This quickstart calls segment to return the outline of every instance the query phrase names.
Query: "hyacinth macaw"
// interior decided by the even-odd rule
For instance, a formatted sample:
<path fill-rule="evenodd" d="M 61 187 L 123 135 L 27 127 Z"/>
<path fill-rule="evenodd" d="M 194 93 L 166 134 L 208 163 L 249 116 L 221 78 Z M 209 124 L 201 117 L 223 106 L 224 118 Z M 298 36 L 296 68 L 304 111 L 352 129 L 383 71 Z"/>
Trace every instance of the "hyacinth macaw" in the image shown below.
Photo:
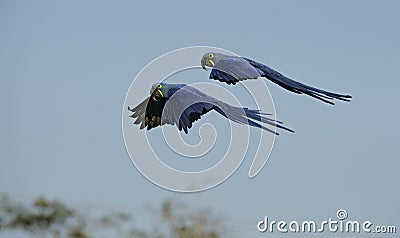
<path fill-rule="evenodd" d="M 231 56 L 220 53 L 205 53 L 201 60 L 201 66 L 206 70 L 206 66 L 212 68 L 209 78 L 230 84 L 235 84 L 240 81 L 248 79 L 256 79 L 260 77 L 263 77 L 268 79 L 282 87 L 292 92 L 299 94 L 305 94 L 330 104 L 335 105 L 332 101 L 334 99 L 345 101 L 349 101 L 353 96 L 339 94 L 315 88 L 293 80 L 285 76 L 271 68 L 265 65 L 244 57 Z"/>
<path fill-rule="evenodd" d="M 152 85 L 150 92 L 150 96 L 134 108 L 127 107 L 133 113 L 131 117 L 136 119 L 133 124 L 140 124 L 140 130 L 147 126 L 147 130 L 166 124 L 176 125 L 181 132 L 182 128 L 186 134 L 191 127 L 193 122 L 197 121 L 203 115 L 210 111 L 214 110 L 223 116 L 237 123 L 243 124 L 247 124 L 254 127 L 261 128 L 274 134 L 279 135 L 275 130 L 267 128 L 259 122 L 288 131 L 295 132 L 291 129 L 284 127 L 280 121 L 265 117 L 268 114 L 264 113 L 259 110 L 254 110 L 246 108 L 235 107 L 221 101 L 204 93 L 193 87 L 183 84 L 176 84 L 158 83 Z"/>

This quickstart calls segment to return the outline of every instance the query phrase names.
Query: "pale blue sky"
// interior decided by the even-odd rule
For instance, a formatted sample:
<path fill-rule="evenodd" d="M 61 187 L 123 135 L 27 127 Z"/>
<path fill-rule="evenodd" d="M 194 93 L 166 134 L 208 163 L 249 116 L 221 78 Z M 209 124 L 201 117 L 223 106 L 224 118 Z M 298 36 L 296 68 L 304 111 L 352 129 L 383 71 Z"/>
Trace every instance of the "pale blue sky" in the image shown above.
<path fill-rule="evenodd" d="M 400 58 L 399 1 L 266 1 L 234 3 L 230 1 L 172 2 L 128 1 L 0 1 L 0 105 L 1 109 L 0 192 L 30 198 L 42 195 L 74 203 L 134 210 L 149 204 L 157 206 L 165 199 L 172 197 L 196 207 L 207 207 L 226 217 L 236 237 L 264 237 L 271 234 L 258 234 L 255 223 L 265 215 L 279 219 L 325 219 L 334 216 L 338 208 L 345 208 L 353 219 L 369 219 L 378 224 L 395 224 L 399 230 L 400 198 L 398 187 L 400 162 L 398 154 L 400 113 L 398 107 L 400 86 L 398 72 Z M 353 95 L 352 103 L 338 103 L 333 107 L 304 96 L 293 95 L 272 84 L 269 87 L 274 100 L 278 117 L 297 131 L 293 135 L 285 133 L 277 138 L 268 164 L 256 178 L 248 180 L 247 175 L 251 160 L 246 160 L 237 173 L 217 188 L 197 194 L 178 194 L 158 188 L 141 176 L 131 163 L 124 147 L 121 125 L 121 113 L 126 92 L 134 76 L 149 62 L 160 55 L 175 49 L 195 45 L 206 45 L 220 47 L 265 63 L 294 79 L 322 88 Z"/>

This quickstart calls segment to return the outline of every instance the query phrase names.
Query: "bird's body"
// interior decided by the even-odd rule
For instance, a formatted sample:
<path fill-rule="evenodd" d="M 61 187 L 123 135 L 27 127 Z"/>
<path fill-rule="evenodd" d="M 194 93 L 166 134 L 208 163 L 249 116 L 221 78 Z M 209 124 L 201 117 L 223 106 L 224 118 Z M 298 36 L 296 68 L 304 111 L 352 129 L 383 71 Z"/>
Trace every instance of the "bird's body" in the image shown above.
<path fill-rule="evenodd" d="M 230 84 L 235 84 L 240 81 L 250 79 L 256 79 L 260 77 L 266 78 L 284 88 L 292 92 L 299 94 L 305 94 L 330 104 L 335 104 L 330 100 L 335 99 L 346 101 L 350 101 L 351 96 L 340 94 L 330 92 L 306 85 L 300 82 L 295 81 L 287 77 L 275 70 L 265 65 L 250 59 L 244 57 L 230 56 L 219 53 L 205 53 L 200 63 L 205 70 L 207 66 L 212 68 L 209 78 Z"/>
<path fill-rule="evenodd" d="M 268 114 L 263 113 L 259 110 L 254 110 L 246 108 L 241 108 L 232 106 L 206 94 L 195 88 L 182 84 L 172 84 L 160 83 L 152 85 L 151 96 L 146 99 L 133 109 L 129 108 L 127 109 L 134 113 L 130 116 L 136 119 L 134 123 L 139 124 L 141 129 L 147 127 L 148 130 L 161 125 L 167 124 L 176 125 L 180 131 L 184 130 L 186 134 L 192 126 L 192 123 L 198 120 L 203 115 L 210 111 L 214 110 L 226 118 L 241 124 L 247 124 L 251 126 L 261 128 L 278 135 L 275 131 L 264 126 L 263 123 L 289 131 L 293 131 L 281 125 L 281 122 L 265 117 Z"/>

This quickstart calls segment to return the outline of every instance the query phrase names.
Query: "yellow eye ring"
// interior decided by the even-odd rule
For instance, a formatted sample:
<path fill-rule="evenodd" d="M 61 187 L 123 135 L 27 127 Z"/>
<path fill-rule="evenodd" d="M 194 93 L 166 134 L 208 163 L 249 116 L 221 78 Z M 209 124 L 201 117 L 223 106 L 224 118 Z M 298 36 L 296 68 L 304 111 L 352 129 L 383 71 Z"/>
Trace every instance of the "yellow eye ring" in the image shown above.
<path fill-rule="evenodd" d="M 209 58 L 211 59 L 215 56 L 213 54 L 209 54 Z"/>
<path fill-rule="evenodd" d="M 162 88 L 162 85 L 160 84 L 155 85 L 158 87 L 156 88 Z"/>

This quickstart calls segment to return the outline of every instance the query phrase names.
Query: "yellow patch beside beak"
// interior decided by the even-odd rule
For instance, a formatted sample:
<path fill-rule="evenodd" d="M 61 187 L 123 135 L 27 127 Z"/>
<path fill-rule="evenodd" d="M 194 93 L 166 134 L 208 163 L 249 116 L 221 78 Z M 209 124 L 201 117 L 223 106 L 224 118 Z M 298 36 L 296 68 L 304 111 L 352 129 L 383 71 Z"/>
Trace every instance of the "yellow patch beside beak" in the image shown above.
<path fill-rule="evenodd" d="M 209 62 L 211 65 L 211 67 L 214 67 L 215 64 L 214 64 L 213 60 L 210 59 Z"/>
<path fill-rule="evenodd" d="M 161 90 L 157 90 L 162 97 L 164 97 L 163 92 L 162 94 Z"/>

